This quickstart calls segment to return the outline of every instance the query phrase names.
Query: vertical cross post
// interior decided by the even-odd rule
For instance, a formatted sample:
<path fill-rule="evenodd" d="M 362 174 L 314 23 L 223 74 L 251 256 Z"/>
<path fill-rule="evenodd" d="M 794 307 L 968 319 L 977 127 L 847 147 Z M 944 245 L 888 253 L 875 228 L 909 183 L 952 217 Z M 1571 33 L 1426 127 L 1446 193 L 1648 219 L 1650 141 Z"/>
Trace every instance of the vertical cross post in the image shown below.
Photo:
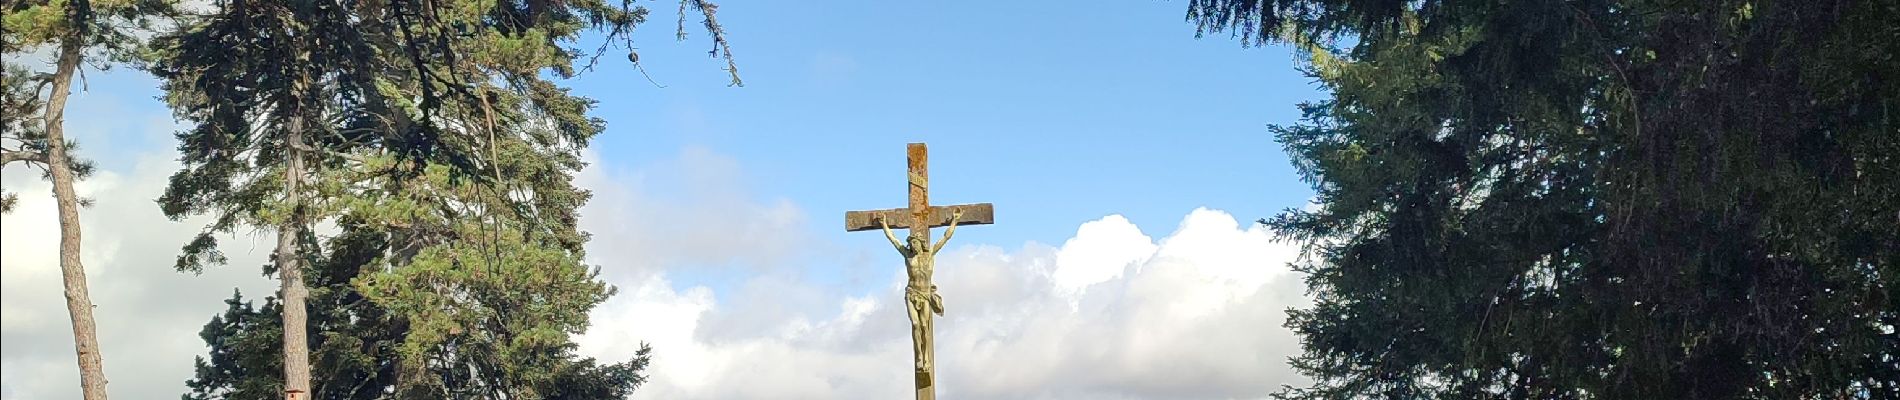
<path fill-rule="evenodd" d="M 917 242 L 930 244 L 930 208 L 928 200 L 928 173 L 927 150 L 925 143 L 909 143 L 907 147 L 908 197 L 908 206 L 911 216 L 909 235 L 921 239 Z M 914 384 L 917 400 L 934 400 L 934 366 L 921 370 L 915 371 Z M 923 357 L 934 360 L 934 346 L 929 346 L 922 350 L 929 353 Z M 921 317 L 927 320 L 934 318 L 929 312 L 921 313 Z M 923 332 L 926 337 L 933 336 L 935 332 Z M 934 326 L 929 323 L 924 326 Z"/>
<path fill-rule="evenodd" d="M 930 239 L 930 226 L 929 222 L 931 211 L 928 200 L 928 180 L 927 149 L 925 143 L 909 143 L 907 147 L 908 197 L 908 206 L 910 213 L 909 235 L 921 238 L 924 243 L 928 243 Z"/>

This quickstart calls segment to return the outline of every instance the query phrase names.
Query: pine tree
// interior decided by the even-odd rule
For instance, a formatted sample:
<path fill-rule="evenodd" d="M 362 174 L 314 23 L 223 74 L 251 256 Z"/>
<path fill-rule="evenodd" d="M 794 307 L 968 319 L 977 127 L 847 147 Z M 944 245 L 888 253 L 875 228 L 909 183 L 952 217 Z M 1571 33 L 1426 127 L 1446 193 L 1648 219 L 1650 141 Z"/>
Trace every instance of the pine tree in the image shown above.
<path fill-rule="evenodd" d="M 1900 78 L 1899 5 L 1888 1 L 1525 1 L 1199 0 L 1188 15 L 1207 31 L 1235 30 L 1250 43 L 1286 40 L 1313 55 L 1307 70 L 1332 92 L 1329 100 L 1303 105 L 1304 120 L 1272 129 L 1318 197 L 1316 210 L 1289 210 L 1266 222 L 1305 243 L 1312 257 L 1295 266 L 1308 273 L 1313 308 L 1292 311 L 1288 325 L 1304 339 L 1305 351 L 1292 362 L 1316 383 L 1282 393 L 1285 398 L 1628 398 L 1681 399 L 1900 398 L 1900 229 Z"/>
<path fill-rule="evenodd" d="M 183 169 L 174 174 L 160 202 L 165 214 L 175 219 L 206 213 L 215 215 L 212 224 L 185 248 L 176 265 L 180 270 L 199 271 L 204 264 L 224 262 L 212 234 L 244 226 L 276 228 L 277 244 L 266 273 L 277 273 L 281 282 L 282 392 L 290 400 L 307 399 L 311 381 L 308 361 L 307 288 L 303 273 L 311 252 L 320 245 L 309 227 L 334 215 L 315 191 L 325 185 L 316 170 L 345 167 L 348 143 L 332 143 L 324 133 L 336 133 L 331 121 L 354 107 L 358 99 L 351 93 L 354 74 L 373 72 L 360 69 L 361 53 L 371 51 L 360 44 L 361 36 L 343 32 L 353 16 L 335 4 L 306 1 L 237 1 L 219 4 L 217 14 L 183 24 L 178 32 L 159 38 L 160 53 L 152 71 L 161 78 L 176 115 L 196 126 L 178 134 Z"/>
<path fill-rule="evenodd" d="M 227 310 L 205 325 L 200 334 L 210 348 L 209 356 L 199 358 L 195 364 L 196 377 L 186 383 L 191 392 L 183 396 L 183 400 L 225 399 L 230 400 L 267 400 L 281 397 L 282 376 L 276 373 L 281 370 L 281 308 L 276 302 L 268 299 L 262 309 L 254 307 L 235 290 L 233 297 L 226 301 Z"/>
<path fill-rule="evenodd" d="M 279 259 L 302 261 L 309 276 L 283 279 L 315 288 L 301 305 L 284 290 L 282 326 L 312 335 L 305 346 L 286 339 L 285 366 L 307 359 L 315 384 L 285 383 L 286 389 L 304 387 L 318 398 L 621 398 L 639 384 L 646 357 L 604 366 L 574 356 L 571 336 L 586 328 L 587 311 L 613 293 L 581 261 L 586 235 L 578 230 L 576 210 L 589 196 L 570 182 L 582 165 L 578 154 L 605 124 L 585 115 L 593 101 L 571 95 L 545 75 L 572 76 L 583 53 L 561 46 L 589 30 L 605 31 L 607 44 L 632 49 L 627 35 L 648 13 L 643 7 L 594 1 L 468 2 L 309 3 L 235 2 L 163 39 L 165 61 L 153 70 L 166 81 L 170 102 L 198 127 L 179 135 L 187 164 L 161 200 L 170 216 L 214 213 L 214 223 L 186 248 L 177 265 L 187 271 L 221 261 L 214 236 L 240 226 L 290 226 L 279 235 L 294 240 Z M 201 375 L 192 393 L 214 399 L 244 380 Z M 709 2 L 689 3 L 704 14 L 717 51 L 727 50 Z M 340 233 L 326 238 L 307 229 L 318 221 L 333 222 Z M 300 330 L 289 310 L 308 311 L 307 325 Z M 292 346 L 315 352 L 308 358 L 288 351 Z"/>
<path fill-rule="evenodd" d="M 135 30 L 148 29 L 152 20 L 170 13 L 172 3 L 158 0 L 107 1 L 96 5 L 89 0 L 9 1 L 0 6 L 0 51 L 11 60 L 31 49 L 49 45 L 58 48 L 53 72 L 33 75 L 28 70 L 10 61 L 5 64 L 4 115 L 0 121 L 0 168 L 17 161 L 40 168 L 52 183 L 60 230 L 60 265 L 69 315 L 72 323 L 84 400 L 107 399 L 106 383 L 84 266 L 80 258 L 82 233 L 78 213 L 89 202 L 78 197 L 73 183 L 91 173 L 91 165 L 75 156 L 76 145 L 64 135 L 64 115 L 75 75 L 87 60 L 89 50 L 109 62 L 129 60 L 139 43 L 130 36 Z M 0 214 L 11 210 L 18 194 L 0 192 Z"/>

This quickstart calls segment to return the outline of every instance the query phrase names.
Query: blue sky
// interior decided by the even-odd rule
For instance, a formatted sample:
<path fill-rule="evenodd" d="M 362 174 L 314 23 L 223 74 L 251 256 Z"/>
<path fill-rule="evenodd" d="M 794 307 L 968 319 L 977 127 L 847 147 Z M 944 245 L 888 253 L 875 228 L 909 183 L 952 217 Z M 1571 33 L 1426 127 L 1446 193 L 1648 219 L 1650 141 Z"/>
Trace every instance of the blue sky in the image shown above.
<path fill-rule="evenodd" d="M 1223 32 L 1196 39 L 1193 25 L 1183 19 L 1186 4 L 1176 1 L 983 3 L 859 2 L 729 2 L 718 13 L 732 40 L 746 87 L 728 87 L 722 61 L 708 57 L 709 40 L 689 17 L 689 40 L 675 43 L 672 7 L 654 2 L 652 19 L 635 34 L 646 70 L 664 89 L 649 83 L 617 53 L 604 56 L 596 70 L 564 83 L 600 103 L 592 115 L 607 120 L 610 128 L 592 146 L 611 168 L 635 167 L 677 154 L 682 147 L 700 146 L 738 159 L 751 174 L 753 193 L 790 199 L 814 212 L 903 206 L 903 143 L 929 142 L 935 203 L 997 202 L 1000 224 L 985 228 L 981 241 L 1000 243 L 1060 240 L 1079 222 L 1118 212 L 1146 229 L 1169 229 L 1186 210 L 1205 205 L 1251 219 L 1301 204 L 1312 192 L 1298 180 L 1266 127 L 1295 121 L 1297 104 L 1323 94 L 1295 69 L 1291 51 L 1281 46 L 1243 48 Z M 151 77 L 121 68 L 104 73 L 89 70 L 86 91 L 74 95 L 70 127 L 101 163 L 131 162 L 115 155 L 172 144 L 169 137 L 148 134 L 151 126 L 171 123 Z"/>
<path fill-rule="evenodd" d="M 596 328 L 584 341 L 589 353 L 613 357 L 629 351 L 616 345 L 652 340 L 661 353 L 653 395 L 665 398 L 756 398 L 764 395 L 728 391 L 762 387 L 811 389 L 786 398 L 886 398 L 905 389 L 880 374 L 908 358 L 902 314 L 887 305 L 902 267 L 878 233 L 842 231 L 843 212 L 905 205 L 904 145 L 918 140 L 929 144 L 933 204 L 994 202 L 998 224 L 961 230 L 938 266 L 954 314 L 943 327 L 946 376 L 977 397 L 1126 398 L 1251 397 L 1295 379 L 1279 360 L 1297 350 L 1297 340 L 1279 326 L 1280 310 L 1299 303 L 1298 279 L 1279 273 L 1295 251 L 1267 241 L 1249 222 L 1304 203 L 1312 191 L 1299 181 L 1266 127 L 1296 121 L 1296 103 L 1323 97 L 1283 46 L 1244 48 L 1223 33 L 1197 40 L 1182 1 L 1062 2 L 794 2 L 733 0 L 719 10 L 747 86 L 728 87 L 723 61 L 707 56 L 710 43 L 690 15 L 688 41 L 674 42 L 674 2 L 641 2 L 655 11 L 636 37 L 651 85 L 616 52 L 567 86 L 600 102 L 593 115 L 608 121 L 608 130 L 594 142 L 596 204 L 583 211 L 583 226 L 597 234 L 589 256 L 610 270 L 658 269 L 659 276 L 602 275 L 624 291 L 594 312 Z M 102 176 L 80 186 L 100 203 L 85 213 L 88 257 L 111 374 L 120 393 L 176 390 L 202 346 L 194 334 L 234 286 L 265 294 L 275 284 L 253 269 L 263 261 L 258 237 L 226 241 L 233 265 L 195 277 L 163 268 L 198 224 L 165 222 L 151 202 L 169 173 L 175 122 L 159 100 L 155 81 L 137 70 L 91 71 L 68 109 L 68 131 L 101 166 Z M 6 170 L 7 190 L 22 192 L 22 209 L 6 218 L 6 371 L 47 371 L 6 378 L 0 399 L 54 397 L 71 390 L 69 335 L 51 278 L 58 265 L 45 238 L 17 233 L 54 230 L 43 182 L 19 168 Z M 690 213 L 754 215 L 777 204 L 796 209 L 794 222 L 736 223 L 731 234 L 677 225 Z M 1090 356 L 1140 339 L 1158 343 L 1111 366 Z M 1020 385 L 983 386 L 984 371 L 1002 367 L 1028 368 Z M 1178 326 L 1177 332 L 1135 337 L 1127 326 Z M 785 369 L 760 372 L 748 362 L 761 356 Z M 1224 376 L 1169 365 L 1223 366 Z M 737 201 L 693 192 L 701 189 L 741 196 Z M 133 356 L 115 349 L 149 349 Z"/>
<path fill-rule="evenodd" d="M 1298 204 L 1311 194 L 1294 176 L 1265 127 L 1297 118 L 1294 104 L 1320 95 L 1298 72 L 1284 47 L 1244 49 L 1224 34 L 1196 40 L 1182 2 L 864 2 L 813 4 L 809 2 L 730 2 L 718 14 L 730 33 L 747 87 L 727 88 L 720 62 L 706 57 L 707 42 L 697 33 L 685 43 L 671 42 L 672 21 L 658 20 L 639 33 L 647 71 L 667 87 L 660 90 L 616 61 L 571 83 L 577 91 L 601 101 L 595 114 L 609 121 L 611 129 L 593 147 L 613 160 L 639 160 L 672 153 L 685 144 L 705 145 L 734 156 L 758 172 L 758 192 L 787 196 L 814 211 L 902 206 L 903 143 L 922 140 L 931 144 L 934 198 L 947 202 L 997 202 L 1000 224 L 986 229 L 982 239 L 1005 243 L 1066 238 L 1075 223 L 1119 212 L 1143 227 L 1165 228 L 1194 206 L 1210 206 L 1253 217 Z"/>
<path fill-rule="evenodd" d="M 674 154 L 683 146 L 705 146 L 742 162 L 758 195 L 789 198 L 812 215 L 814 234 L 845 235 L 838 226 L 844 210 L 899 207 L 904 204 L 903 146 L 919 140 L 930 144 L 933 203 L 991 202 L 998 205 L 998 224 L 965 231 L 958 241 L 1009 245 L 1032 241 L 1059 244 L 1082 222 L 1118 212 L 1151 233 L 1170 232 L 1183 214 L 1199 206 L 1220 209 L 1250 220 L 1301 204 L 1312 192 L 1298 180 L 1265 127 L 1297 119 L 1296 103 L 1321 96 L 1308 79 L 1295 72 L 1291 52 L 1282 47 L 1244 48 L 1223 33 L 1196 40 L 1182 2 L 857 2 L 727 2 L 718 15 L 730 34 L 746 87 L 726 87 L 722 61 L 708 57 L 709 41 L 691 25 L 687 42 L 673 42 L 672 10 L 659 7 L 637 38 L 645 68 L 663 89 L 630 70 L 618 54 L 604 56 L 601 68 L 570 83 L 578 92 L 601 101 L 594 114 L 609 121 L 609 130 L 593 146 L 610 163 L 632 165 Z M 873 233 L 845 242 L 866 247 L 885 246 Z"/>
<path fill-rule="evenodd" d="M 1292 51 L 1280 46 L 1244 48 L 1223 32 L 1196 39 L 1183 2 L 851 2 L 726 2 L 717 15 L 729 34 L 746 87 L 728 87 L 723 61 L 708 56 L 710 42 L 691 15 L 686 42 L 674 41 L 675 14 L 669 4 L 648 2 L 653 16 L 635 35 L 646 72 L 665 88 L 650 83 L 617 53 L 604 55 L 596 69 L 566 83 L 578 93 L 599 100 L 593 115 L 608 121 L 608 129 L 592 146 L 607 171 L 636 171 L 676 157 L 684 148 L 700 148 L 732 158 L 742 166 L 745 192 L 762 200 L 785 199 L 809 214 L 808 235 L 833 237 L 849 251 L 884 255 L 886 245 L 875 233 L 842 233 L 843 211 L 904 206 L 904 144 L 915 140 L 929 143 L 933 204 L 996 203 L 998 224 L 963 231 L 956 244 L 992 244 L 1010 248 L 1031 241 L 1055 245 L 1074 234 L 1077 224 L 1118 213 L 1154 236 L 1172 231 L 1182 215 L 1198 206 L 1222 210 L 1248 221 L 1301 205 L 1312 193 L 1296 176 L 1266 126 L 1294 122 L 1297 103 L 1322 96 L 1310 80 L 1295 71 Z M 151 126 L 171 124 L 151 77 L 120 69 L 88 75 L 88 91 L 75 96 L 71 129 L 106 167 L 130 165 L 133 153 L 173 145 L 168 136 L 149 134 Z M 680 277 L 688 284 L 742 279 L 721 270 L 699 275 L 689 270 Z M 819 279 L 829 279 L 837 258 L 817 257 L 804 266 Z M 658 187 L 681 187 L 680 176 L 650 176 Z M 598 41 L 583 41 L 579 47 L 594 49 Z"/>

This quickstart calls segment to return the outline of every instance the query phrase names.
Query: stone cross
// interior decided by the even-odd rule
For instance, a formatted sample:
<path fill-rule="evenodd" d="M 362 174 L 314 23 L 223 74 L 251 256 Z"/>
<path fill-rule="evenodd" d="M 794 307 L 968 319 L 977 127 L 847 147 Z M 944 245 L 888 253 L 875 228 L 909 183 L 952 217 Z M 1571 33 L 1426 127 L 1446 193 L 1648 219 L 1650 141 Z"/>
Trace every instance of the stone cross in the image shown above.
<path fill-rule="evenodd" d="M 915 363 L 913 367 L 917 400 L 934 400 L 934 370 L 933 315 L 941 315 L 943 311 L 942 301 L 930 279 L 934 269 L 934 255 L 954 233 L 956 225 L 984 225 L 993 223 L 993 205 L 985 203 L 945 206 L 929 206 L 928 201 L 927 178 L 927 152 L 924 143 L 910 143 L 907 147 L 909 208 L 865 211 L 847 211 L 846 216 L 846 231 L 882 229 L 894 247 L 904 256 L 909 278 L 905 292 L 906 306 L 912 325 L 912 338 Z M 949 227 L 943 240 L 934 245 L 930 243 L 930 228 Z M 909 236 L 907 242 L 899 242 L 890 228 L 908 228 Z"/>

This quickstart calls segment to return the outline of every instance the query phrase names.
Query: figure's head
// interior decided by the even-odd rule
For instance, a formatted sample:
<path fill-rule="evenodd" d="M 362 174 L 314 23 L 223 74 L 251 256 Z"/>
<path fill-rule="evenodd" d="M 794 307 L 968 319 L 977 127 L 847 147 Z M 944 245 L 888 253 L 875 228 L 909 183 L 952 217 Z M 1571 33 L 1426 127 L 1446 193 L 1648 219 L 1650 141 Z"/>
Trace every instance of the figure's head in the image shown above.
<path fill-rule="evenodd" d="M 909 246 L 915 251 L 924 251 L 928 250 L 925 239 L 919 236 L 910 236 L 907 241 Z"/>

